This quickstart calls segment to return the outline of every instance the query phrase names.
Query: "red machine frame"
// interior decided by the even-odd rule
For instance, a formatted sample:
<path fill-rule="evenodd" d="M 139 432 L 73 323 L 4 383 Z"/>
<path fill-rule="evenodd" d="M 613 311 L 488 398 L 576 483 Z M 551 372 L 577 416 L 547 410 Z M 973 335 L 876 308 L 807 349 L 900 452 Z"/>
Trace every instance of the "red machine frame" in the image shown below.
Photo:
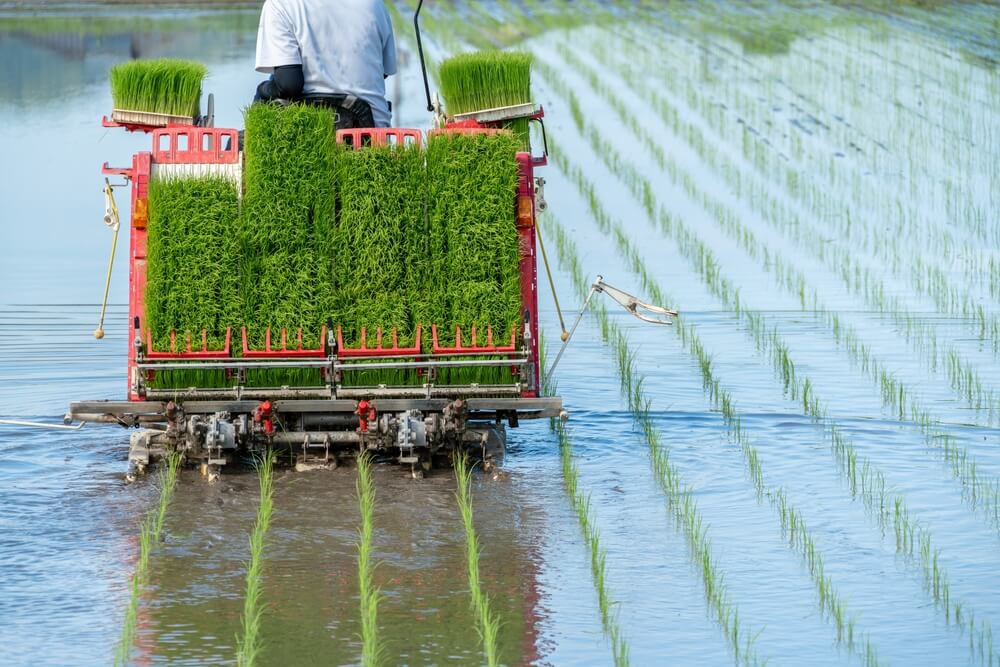
<path fill-rule="evenodd" d="M 209 350 L 203 334 L 201 350 L 192 350 L 190 337 L 186 337 L 184 349 L 178 352 L 175 334 L 171 332 L 172 347 L 170 351 L 155 351 L 152 347 L 152 334 L 144 327 L 147 246 L 148 186 L 154 164 L 236 164 L 240 163 L 239 134 L 237 129 L 186 126 L 153 129 L 152 134 L 153 151 L 134 154 L 131 168 L 111 168 L 106 162 L 101 171 L 106 176 L 124 176 L 131 184 L 130 246 L 129 253 L 129 322 L 133 329 L 128 336 L 128 399 L 135 402 L 146 401 L 138 391 L 137 342 L 144 341 L 144 356 L 151 360 L 230 360 L 231 331 L 227 331 L 225 350 Z M 522 308 L 527 327 L 528 359 L 535 371 L 533 384 L 521 391 L 522 398 L 536 398 L 542 381 L 538 342 L 537 258 L 535 250 L 536 198 L 534 168 L 546 165 L 546 158 L 519 151 L 517 156 L 519 181 L 515 203 L 516 223 L 521 249 L 520 275 Z M 422 142 L 421 130 L 398 128 L 368 128 L 337 131 L 337 142 L 356 148 L 392 144 L 407 145 Z M 285 330 L 280 333 L 280 349 L 271 349 L 271 330 L 266 331 L 266 350 L 250 350 L 245 329 L 242 333 L 243 358 L 302 357 L 323 356 L 323 350 L 302 350 L 300 333 L 297 337 L 298 346 L 288 350 Z M 347 358 L 393 354 L 403 356 L 419 353 L 419 341 L 416 349 L 397 347 L 396 335 L 391 335 L 393 347 L 383 347 L 380 331 L 376 348 L 368 347 L 363 339 L 358 349 L 346 349 L 338 326 L 337 356 Z M 437 346 L 437 326 L 431 324 L 435 345 L 433 354 L 442 356 L 463 353 L 510 355 L 516 351 L 516 345 L 494 345 L 491 334 L 485 346 L 462 345 L 460 338 L 453 348 Z M 465 121 L 429 133 L 494 133 L 499 129 L 471 121 Z M 326 341 L 326 327 L 320 341 Z"/>

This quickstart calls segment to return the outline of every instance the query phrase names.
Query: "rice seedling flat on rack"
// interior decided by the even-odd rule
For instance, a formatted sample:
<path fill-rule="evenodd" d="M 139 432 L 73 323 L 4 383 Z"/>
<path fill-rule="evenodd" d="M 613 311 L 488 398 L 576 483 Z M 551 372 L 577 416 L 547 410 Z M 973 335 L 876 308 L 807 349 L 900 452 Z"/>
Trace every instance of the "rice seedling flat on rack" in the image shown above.
<path fill-rule="evenodd" d="M 301 328 L 306 347 L 317 347 L 321 329 L 332 308 L 331 279 L 335 259 L 333 242 L 337 151 L 333 113 L 326 109 L 303 105 L 254 104 L 246 111 L 244 193 L 240 235 L 241 317 L 254 348 L 262 349 L 267 327 L 275 338 L 284 327 L 292 339 Z M 248 373 L 248 383 L 271 385 L 319 384 L 318 372 L 271 370 Z"/>
<path fill-rule="evenodd" d="M 531 103 L 531 71 L 533 56 L 529 53 L 491 50 L 460 54 L 447 59 L 439 65 L 438 78 L 448 114 L 452 115 Z M 525 119 L 518 119 L 504 125 L 519 137 L 524 148 L 529 148 L 529 122 Z"/>
<path fill-rule="evenodd" d="M 359 343 L 363 328 L 371 345 L 380 329 L 387 344 L 395 330 L 399 346 L 413 345 L 419 322 L 413 317 L 413 304 L 426 297 L 423 287 L 425 248 L 425 207 L 426 175 L 423 149 L 418 146 L 373 146 L 341 152 L 337 165 L 338 210 L 333 245 L 337 252 L 333 273 L 333 322 L 342 328 L 346 347 L 356 347 Z M 348 385 L 413 384 L 421 381 L 415 371 L 363 371 L 345 373 L 343 383 Z"/>
<path fill-rule="evenodd" d="M 154 349 L 169 352 L 171 332 L 175 332 L 177 351 L 183 350 L 186 338 L 190 337 L 195 350 L 200 346 L 202 331 L 206 333 L 209 349 L 222 349 L 227 327 L 234 327 L 239 319 L 238 248 L 237 244 L 239 207 L 237 187 L 230 180 L 217 177 L 179 178 L 152 178 L 149 187 L 149 215 L 147 245 L 147 280 L 143 329 L 151 333 Z M 223 371 L 195 371 L 176 370 L 158 372 L 153 381 L 155 386 L 165 388 L 223 385 L 225 380 Z"/>
<path fill-rule="evenodd" d="M 115 66 L 109 70 L 113 101 L 115 109 L 194 117 L 198 115 L 202 83 L 207 73 L 207 68 L 199 63 L 175 59 L 132 60 Z"/>
<path fill-rule="evenodd" d="M 455 343 L 455 327 L 462 327 L 463 344 L 485 344 L 488 328 L 493 330 L 495 343 L 507 342 L 512 329 L 520 331 L 520 246 L 517 233 L 514 206 L 518 177 L 515 155 L 519 141 L 512 135 L 501 133 L 493 135 L 435 134 L 429 141 L 427 158 L 429 227 L 428 236 L 430 260 L 425 294 L 434 295 L 419 304 L 418 319 L 439 324 L 439 336 L 445 344 Z M 511 376 L 507 369 L 490 369 L 473 372 L 457 370 L 440 375 L 445 382 L 502 382 Z M 471 339 L 472 325 L 477 327 L 476 341 Z"/>

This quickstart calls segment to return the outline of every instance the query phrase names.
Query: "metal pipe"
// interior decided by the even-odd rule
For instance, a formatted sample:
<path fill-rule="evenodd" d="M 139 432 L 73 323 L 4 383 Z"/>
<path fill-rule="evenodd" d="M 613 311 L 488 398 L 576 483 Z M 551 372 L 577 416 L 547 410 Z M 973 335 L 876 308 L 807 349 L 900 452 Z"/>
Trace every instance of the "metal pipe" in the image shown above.
<path fill-rule="evenodd" d="M 334 364 L 335 370 L 364 370 L 387 369 L 410 369 L 435 368 L 478 367 L 482 366 L 499 367 L 525 364 L 528 360 L 523 358 L 468 361 L 438 361 L 416 362 L 395 362 L 352 364 L 342 364 L 338 362 Z"/>
<path fill-rule="evenodd" d="M 522 365 L 528 362 L 526 356 L 508 359 L 454 360 L 436 360 L 403 362 L 342 363 L 338 361 L 283 360 L 265 361 L 232 361 L 154 362 L 137 363 L 136 367 L 143 370 L 203 370 L 293 368 L 330 368 L 350 371 L 359 370 L 441 368 Z"/>
<path fill-rule="evenodd" d="M 419 24 L 419 17 L 423 4 L 423 0 L 419 0 L 414 16 L 414 25 L 416 36 L 416 40 L 427 102 L 427 112 L 434 112 L 434 106 L 431 100 L 429 84 Z"/>
<path fill-rule="evenodd" d="M 310 432 L 279 432 L 274 434 L 270 439 L 272 443 L 277 444 L 300 445 L 304 443 L 308 437 L 311 444 L 321 445 L 327 438 L 332 443 L 338 444 L 347 443 L 357 443 L 361 441 L 359 433 L 352 431 L 312 431 Z"/>
<path fill-rule="evenodd" d="M 86 420 L 76 425 L 58 424 L 53 424 L 21 420 L 14 420 L 0 419 L 0 425 L 15 426 L 46 429 L 57 430 L 78 430 L 82 428 L 86 425 Z"/>
<path fill-rule="evenodd" d="M 555 370 L 572 337 L 586 312 L 593 296 L 598 289 L 596 283 L 591 289 L 568 335 L 564 340 L 562 345 L 552 365 L 544 377 L 547 382 Z"/>

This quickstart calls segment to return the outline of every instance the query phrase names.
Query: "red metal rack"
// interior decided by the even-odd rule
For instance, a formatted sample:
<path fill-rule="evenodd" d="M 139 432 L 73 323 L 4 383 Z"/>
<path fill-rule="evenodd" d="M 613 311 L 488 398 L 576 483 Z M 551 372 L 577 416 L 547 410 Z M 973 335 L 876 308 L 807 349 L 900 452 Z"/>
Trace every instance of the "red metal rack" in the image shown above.
<path fill-rule="evenodd" d="M 255 350 L 250 348 L 246 326 L 242 328 L 242 357 L 250 359 L 283 358 L 323 358 L 327 356 L 325 343 L 327 332 L 326 325 L 321 330 L 319 347 L 314 349 L 304 348 L 303 341 L 302 328 L 297 329 L 296 346 L 289 350 L 286 329 L 282 328 L 280 334 L 280 347 L 276 348 L 272 347 L 272 333 L 270 327 L 265 330 L 265 350 Z"/>
<path fill-rule="evenodd" d="M 462 327 L 455 327 L 455 345 L 451 347 L 442 346 L 439 342 L 437 325 L 432 325 L 432 353 L 436 355 L 450 355 L 474 353 L 479 354 L 512 354 L 517 352 L 516 343 L 516 327 L 512 327 L 511 331 L 510 344 L 503 346 L 495 345 L 493 339 L 493 332 L 491 327 L 487 327 L 487 343 L 481 346 L 476 344 L 477 336 L 477 328 L 474 324 L 471 328 L 472 345 L 463 345 L 462 340 Z"/>
<path fill-rule="evenodd" d="M 337 325 L 337 357 L 342 358 L 353 358 L 396 357 L 415 356 L 421 354 L 421 337 L 422 327 L 417 324 L 414 345 L 410 347 L 400 347 L 398 343 L 398 336 L 397 331 L 394 327 L 391 332 L 392 346 L 383 346 L 383 332 L 381 328 L 377 329 L 375 346 L 370 348 L 367 344 L 367 330 L 363 327 L 360 332 L 360 346 L 356 348 L 349 348 L 345 346 L 341 327 Z"/>
<path fill-rule="evenodd" d="M 185 350 L 177 353 L 176 331 L 170 330 L 170 352 L 154 350 L 151 331 L 146 329 L 146 342 L 144 356 L 150 360 L 172 360 L 195 359 L 205 361 L 219 361 L 229 359 L 231 355 L 231 329 L 227 328 L 223 350 L 208 350 L 207 332 L 202 329 L 202 345 L 200 350 L 192 350 L 192 341 L 191 334 L 187 333 L 185 337 Z"/>

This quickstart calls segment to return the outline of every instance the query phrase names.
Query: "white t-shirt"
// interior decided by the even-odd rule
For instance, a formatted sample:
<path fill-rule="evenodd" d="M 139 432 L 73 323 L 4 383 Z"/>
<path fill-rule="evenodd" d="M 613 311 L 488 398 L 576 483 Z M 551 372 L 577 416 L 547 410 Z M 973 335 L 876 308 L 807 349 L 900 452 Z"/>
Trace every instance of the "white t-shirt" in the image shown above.
<path fill-rule="evenodd" d="M 396 52 L 391 20 L 382 0 L 266 0 L 263 6 L 259 26 L 256 54 L 256 70 L 263 73 L 271 73 L 275 67 L 302 64 L 304 77 L 304 93 L 343 93 L 352 94 L 364 100 L 371 106 L 375 123 L 380 127 L 388 127 L 392 121 L 385 95 L 384 76 L 396 74 Z"/>

